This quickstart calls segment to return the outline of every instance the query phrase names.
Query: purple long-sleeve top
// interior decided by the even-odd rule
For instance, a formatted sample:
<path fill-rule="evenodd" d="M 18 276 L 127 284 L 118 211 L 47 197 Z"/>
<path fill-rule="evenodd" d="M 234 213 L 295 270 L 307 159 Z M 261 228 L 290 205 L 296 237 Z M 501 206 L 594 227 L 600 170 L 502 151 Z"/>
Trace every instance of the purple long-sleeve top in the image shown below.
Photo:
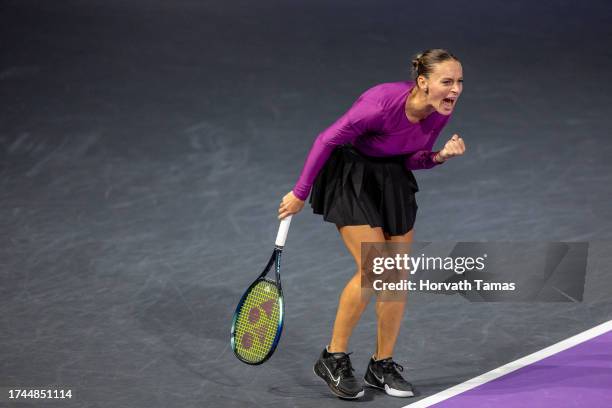
<path fill-rule="evenodd" d="M 415 85 L 414 81 L 395 82 L 379 84 L 365 91 L 356 101 L 349 110 L 315 139 L 298 180 L 293 189 L 294 195 L 302 200 L 306 200 L 317 175 L 336 147 L 343 144 L 350 143 L 363 154 L 375 157 L 405 155 L 405 167 L 411 170 L 431 168 L 439 164 L 433 159 L 436 153 L 431 150 L 441 130 L 452 115 L 443 115 L 435 111 L 417 123 L 410 122 L 405 113 L 405 104 L 410 91 Z"/>

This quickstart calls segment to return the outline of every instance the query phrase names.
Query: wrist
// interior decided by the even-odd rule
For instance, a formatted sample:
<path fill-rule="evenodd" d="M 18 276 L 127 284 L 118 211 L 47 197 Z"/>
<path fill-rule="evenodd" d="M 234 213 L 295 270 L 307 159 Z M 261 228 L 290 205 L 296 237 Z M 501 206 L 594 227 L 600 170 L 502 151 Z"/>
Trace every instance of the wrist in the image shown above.
<path fill-rule="evenodd" d="M 305 198 L 301 198 L 303 197 L 299 194 L 301 192 L 296 192 L 296 191 L 295 187 L 291 192 L 292 192 L 294 197 L 304 202 L 307 197 L 307 193 Z"/>
<path fill-rule="evenodd" d="M 440 164 L 445 162 L 447 159 L 446 157 L 445 159 L 439 150 L 434 157 L 434 160 L 438 163 Z"/>

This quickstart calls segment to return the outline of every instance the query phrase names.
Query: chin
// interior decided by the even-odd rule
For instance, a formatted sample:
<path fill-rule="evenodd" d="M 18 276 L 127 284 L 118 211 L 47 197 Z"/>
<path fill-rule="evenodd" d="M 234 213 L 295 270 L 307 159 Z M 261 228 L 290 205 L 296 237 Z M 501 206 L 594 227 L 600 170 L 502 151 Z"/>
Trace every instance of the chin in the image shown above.
<path fill-rule="evenodd" d="M 441 108 L 436 110 L 439 114 L 446 116 L 448 116 L 452 114 L 454 110 L 455 109 L 447 110 L 443 108 Z"/>

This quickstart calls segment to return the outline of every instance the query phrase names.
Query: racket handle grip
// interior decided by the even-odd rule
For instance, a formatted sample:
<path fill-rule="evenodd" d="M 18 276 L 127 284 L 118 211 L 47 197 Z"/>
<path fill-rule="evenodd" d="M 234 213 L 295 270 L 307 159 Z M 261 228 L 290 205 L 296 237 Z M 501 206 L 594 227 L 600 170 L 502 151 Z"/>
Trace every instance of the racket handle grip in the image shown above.
<path fill-rule="evenodd" d="M 279 247 L 283 247 L 285 244 L 290 224 L 291 223 L 292 215 L 290 215 L 281 220 L 280 224 L 275 243 L 275 245 Z"/>

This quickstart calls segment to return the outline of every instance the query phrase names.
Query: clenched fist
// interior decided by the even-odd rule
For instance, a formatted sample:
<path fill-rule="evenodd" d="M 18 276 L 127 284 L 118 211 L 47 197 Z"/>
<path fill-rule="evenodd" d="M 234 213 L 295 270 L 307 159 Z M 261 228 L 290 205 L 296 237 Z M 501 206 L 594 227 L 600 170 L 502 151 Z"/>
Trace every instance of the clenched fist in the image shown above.
<path fill-rule="evenodd" d="M 465 152 L 466 148 L 463 139 L 456 134 L 454 134 L 451 139 L 447 141 L 444 147 L 438 154 L 438 156 L 441 161 L 445 161 L 453 157 L 461 155 Z"/>
<path fill-rule="evenodd" d="M 278 214 L 278 219 L 280 220 L 284 218 L 289 215 L 297 213 L 302 210 L 305 202 L 294 195 L 292 191 L 288 192 L 283 198 L 279 207 Z"/>

